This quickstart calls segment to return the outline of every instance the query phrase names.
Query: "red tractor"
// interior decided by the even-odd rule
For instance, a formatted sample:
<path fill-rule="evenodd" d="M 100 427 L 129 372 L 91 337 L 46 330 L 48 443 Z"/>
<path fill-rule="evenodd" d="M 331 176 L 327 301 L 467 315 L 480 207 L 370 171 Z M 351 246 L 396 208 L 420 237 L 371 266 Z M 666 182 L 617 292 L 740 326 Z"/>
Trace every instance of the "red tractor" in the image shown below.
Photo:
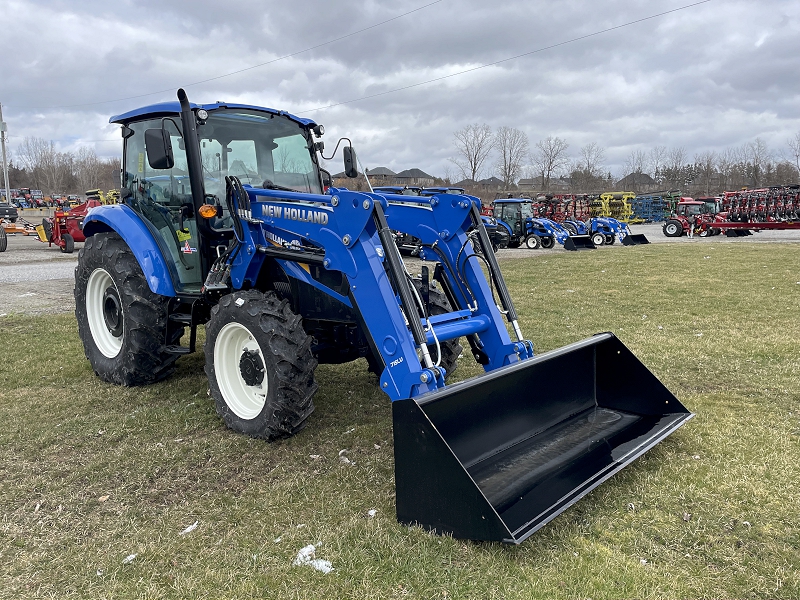
<path fill-rule="evenodd" d="M 63 253 L 73 253 L 75 242 L 85 242 L 85 237 L 82 230 L 84 218 L 92 207 L 103 205 L 99 200 L 90 199 L 86 202 L 66 211 L 58 209 L 52 218 L 44 218 L 41 225 L 36 227 L 39 240 L 50 245 L 56 244 Z"/>
<path fill-rule="evenodd" d="M 721 229 L 713 225 L 717 222 L 726 220 L 726 213 L 721 213 L 721 199 L 716 197 L 706 197 L 695 199 L 687 197 L 681 197 L 669 219 L 663 224 L 663 233 L 668 237 L 679 237 L 688 233 L 693 220 L 694 224 L 694 231 L 701 237 L 721 234 Z"/>

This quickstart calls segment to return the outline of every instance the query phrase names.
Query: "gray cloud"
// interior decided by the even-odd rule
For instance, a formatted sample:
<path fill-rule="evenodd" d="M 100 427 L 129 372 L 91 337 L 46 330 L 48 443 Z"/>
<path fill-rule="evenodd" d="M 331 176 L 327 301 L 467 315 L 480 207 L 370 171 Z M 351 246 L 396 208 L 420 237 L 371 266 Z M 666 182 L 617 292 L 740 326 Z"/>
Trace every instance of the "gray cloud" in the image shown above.
<path fill-rule="evenodd" d="M 716 0 L 693 8 L 448 79 L 324 110 L 306 111 L 423 82 L 586 35 L 682 5 L 631 0 L 541 2 L 445 0 L 417 12 L 337 42 L 265 66 L 187 88 L 194 102 L 239 101 L 281 108 L 324 122 L 330 138 L 346 134 L 355 141 L 366 166 L 386 165 L 396 170 L 417 166 L 435 174 L 443 174 L 453 153 L 452 133 L 470 123 L 516 126 L 527 133 L 532 143 L 551 134 L 566 138 L 573 153 L 592 140 L 605 147 L 610 170 L 619 173 L 629 151 L 658 145 L 685 146 L 690 153 L 740 145 L 759 136 L 778 151 L 800 127 L 800 4 L 782 0 Z M 173 0 L 128 2 L 0 1 L 4 29 L 37 32 L 37 44 L 17 45 L 0 56 L 0 96 L 10 131 L 12 151 L 27 135 L 54 139 L 63 150 L 91 143 L 103 157 L 119 153 L 118 130 L 107 124 L 109 116 L 145 104 L 174 99 L 177 87 L 279 58 L 423 6 L 426 0 L 364 0 L 349 4 L 300 1 L 272 5 L 254 0 L 180 2 Z M 93 105 L 89 104 L 119 98 L 131 99 Z"/>

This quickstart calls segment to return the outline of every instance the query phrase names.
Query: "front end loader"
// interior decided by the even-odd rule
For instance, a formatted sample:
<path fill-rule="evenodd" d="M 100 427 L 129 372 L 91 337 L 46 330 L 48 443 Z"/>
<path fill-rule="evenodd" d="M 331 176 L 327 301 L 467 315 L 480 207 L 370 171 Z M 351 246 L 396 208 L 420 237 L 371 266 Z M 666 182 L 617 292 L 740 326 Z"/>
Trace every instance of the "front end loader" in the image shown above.
<path fill-rule="evenodd" d="M 121 385 L 142 385 L 169 377 L 179 356 L 195 351 L 197 326 L 206 326 L 205 370 L 217 411 L 230 429 L 267 440 L 298 434 L 313 411 L 316 365 L 365 358 L 393 406 L 397 520 L 461 538 L 519 543 L 618 470 L 669 435 L 693 415 L 611 334 L 605 333 L 552 352 L 534 356 L 533 344 L 523 336 L 515 309 L 481 218 L 479 198 L 440 192 L 429 197 L 401 197 L 324 187 L 330 176 L 321 166 L 323 126 L 282 111 L 236 104 L 193 105 L 180 89 L 178 101 L 137 109 L 110 119 L 121 125 L 124 143 L 121 203 L 92 209 L 84 221 L 85 242 L 76 271 L 75 298 L 79 333 L 93 370 L 104 380 Z M 408 274 L 392 233 L 401 232 L 420 240 L 420 257 L 429 262 L 417 278 Z M 447 383 L 465 343 L 485 374 L 456 383 Z M 348 177 L 357 176 L 357 159 L 349 140 L 342 140 L 345 167 Z"/>

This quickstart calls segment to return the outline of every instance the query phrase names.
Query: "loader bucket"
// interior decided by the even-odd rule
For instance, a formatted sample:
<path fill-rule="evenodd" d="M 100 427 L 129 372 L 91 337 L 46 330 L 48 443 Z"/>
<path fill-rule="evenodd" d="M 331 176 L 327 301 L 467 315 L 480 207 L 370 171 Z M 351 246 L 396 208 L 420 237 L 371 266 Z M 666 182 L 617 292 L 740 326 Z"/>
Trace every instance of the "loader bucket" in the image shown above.
<path fill-rule="evenodd" d="M 596 248 L 589 235 L 574 235 L 567 238 L 564 243 L 564 249 L 573 251 L 582 250 L 594 249 Z"/>
<path fill-rule="evenodd" d="M 649 244 L 650 242 L 644 234 L 627 234 L 622 240 L 622 244 L 626 246 Z"/>
<path fill-rule="evenodd" d="M 656 445 L 694 415 L 611 333 L 605 333 L 413 399 L 393 401 L 397 520 L 458 538 L 519 543 L 650 448 Z"/>

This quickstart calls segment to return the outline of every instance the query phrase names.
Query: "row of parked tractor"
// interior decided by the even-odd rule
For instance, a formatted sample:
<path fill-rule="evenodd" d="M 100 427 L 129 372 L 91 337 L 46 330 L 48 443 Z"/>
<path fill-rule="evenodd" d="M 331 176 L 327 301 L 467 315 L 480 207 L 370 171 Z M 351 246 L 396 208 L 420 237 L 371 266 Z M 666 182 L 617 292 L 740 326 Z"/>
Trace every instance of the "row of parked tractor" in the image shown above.
<path fill-rule="evenodd" d="M 726 192 L 721 196 L 692 198 L 684 197 L 680 199 L 673 212 L 663 226 L 663 232 L 668 237 L 679 237 L 691 232 L 704 237 L 725 233 L 728 237 L 735 237 L 751 235 L 753 231 L 770 230 L 789 230 L 800 229 L 800 185 L 794 184 L 760 189 Z"/>
<path fill-rule="evenodd" d="M 36 209 L 57 208 L 68 209 L 73 208 L 91 199 L 97 200 L 102 204 L 112 204 L 119 201 L 119 190 L 112 189 L 106 192 L 96 189 L 86 191 L 83 196 L 75 194 L 55 194 L 46 195 L 40 190 L 33 190 L 29 188 L 11 188 L 9 192 L 10 201 L 6 202 L 4 191 L 0 190 L 3 195 L 2 204 L 6 204 L 13 209 Z"/>
<path fill-rule="evenodd" d="M 28 236 L 32 236 L 39 241 L 58 248 L 64 253 L 73 253 L 76 242 L 84 242 L 83 221 L 90 209 L 103 204 L 96 196 L 89 196 L 84 202 L 70 208 L 57 208 L 52 217 L 43 218 L 41 224 L 37 225 L 17 215 L 11 218 L 0 218 L 0 252 L 4 252 L 7 248 L 9 234 Z"/>
<path fill-rule="evenodd" d="M 531 198 L 527 196 L 496 198 L 490 205 L 482 205 L 481 216 L 494 250 L 509 248 L 548 249 L 559 245 L 571 251 L 592 249 L 604 245 L 613 245 L 618 239 L 624 246 L 650 243 L 644 235 L 631 233 L 627 224 L 613 217 L 591 216 L 590 209 L 591 200 L 586 196 L 568 196 Z M 441 187 L 421 188 L 405 186 L 381 186 L 373 189 L 377 193 L 403 196 L 405 202 L 413 203 L 422 201 L 439 194 L 464 195 L 464 189 L 457 187 Z M 398 247 L 405 253 L 415 255 L 420 252 L 421 244 L 417 238 L 396 231 L 395 236 Z"/>

